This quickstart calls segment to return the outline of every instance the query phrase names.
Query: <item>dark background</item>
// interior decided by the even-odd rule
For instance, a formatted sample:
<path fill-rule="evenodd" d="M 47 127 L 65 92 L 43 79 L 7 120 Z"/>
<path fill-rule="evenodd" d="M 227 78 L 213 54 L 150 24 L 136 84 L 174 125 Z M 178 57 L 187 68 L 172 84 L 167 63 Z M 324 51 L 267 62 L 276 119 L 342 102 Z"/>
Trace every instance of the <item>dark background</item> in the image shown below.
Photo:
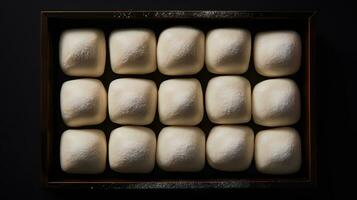
<path fill-rule="evenodd" d="M 353 166 L 352 162 L 356 158 L 352 138 L 356 133 L 352 126 L 352 115 L 357 110 L 351 106 L 357 99 L 352 96 L 355 90 L 355 76 L 353 72 L 357 62 L 355 9 L 352 5 L 352 1 L 319 1 L 303 0 L 289 1 L 285 0 L 269 1 L 260 0 L 204 1 L 155 1 L 132 0 L 126 1 L 112 0 L 102 1 L 84 0 L 72 1 L 68 0 L 56 1 L 32 1 L 2 0 L 0 4 L 0 47 L 1 51 L 0 58 L 0 163 L 0 199 L 30 199 L 95 198 L 129 198 L 123 195 L 135 196 L 139 194 L 144 198 L 149 198 L 144 192 L 120 192 L 110 193 L 106 191 L 54 191 L 41 188 L 40 179 L 41 160 L 40 115 L 40 10 L 47 10 L 181 10 L 317 10 L 316 27 L 317 35 L 316 54 L 317 80 L 318 86 L 317 95 L 318 99 L 317 114 L 318 157 L 318 168 L 319 180 L 318 187 L 313 189 L 275 190 L 251 190 L 223 191 L 237 199 L 243 197 L 249 198 L 300 199 L 305 198 L 344 199 L 353 183 L 347 181 L 352 180 Z M 217 198 L 226 198 L 226 193 L 215 191 L 199 191 L 161 192 L 155 191 L 150 196 L 168 198 L 186 196 L 195 198 L 213 196 Z"/>

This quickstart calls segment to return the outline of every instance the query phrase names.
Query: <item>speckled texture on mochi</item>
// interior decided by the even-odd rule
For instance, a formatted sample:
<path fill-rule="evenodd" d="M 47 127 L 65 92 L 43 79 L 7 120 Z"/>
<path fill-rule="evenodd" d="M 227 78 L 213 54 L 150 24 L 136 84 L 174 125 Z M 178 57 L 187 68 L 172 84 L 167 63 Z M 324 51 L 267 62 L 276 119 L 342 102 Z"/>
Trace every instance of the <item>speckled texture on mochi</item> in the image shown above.
<path fill-rule="evenodd" d="M 148 173 L 152 171 L 155 165 L 156 143 L 156 137 L 154 132 L 150 129 L 145 127 L 139 126 L 123 126 L 115 129 L 111 132 L 108 146 L 109 164 L 111 169 L 117 172 L 124 173 Z"/>
<path fill-rule="evenodd" d="M 252 99 L 252 107 L 253 119 L 255 123 L 261 125 L 270 127 L 279 126 L 285 126 L 295 124 L 300 119 L 301 111 L 301 107 L 300 92 L 298 87 L 294 81 L 290 79 L 282 78 L 277 79 L 269 79 L 261 82 L 256 85 L 253 90 Z"/>
<path fill-rule="evenodd" d="M 230 124 L 245 123 L 250 121 L 251 117 L 251 87 L 249 81 L 245 78 L 241 76 L 218 76 L 213 78 L 209 81 L 206 89 L 205 100 L 205 106 L 208 117 L 211 122 L 218 124 Z"/>
<path fill-rule="evenodd" d="M 100 77 L 104 73 L 106 57 L 106 45 L 104 33 L 100 30 L 94 29 L 72 29 L 68 30 L 65 30 L 61 35 L 59 43 L 59 55 L 60 65 L 63 71 L 66 75 L 73 76 Z"/>
<path fill-rule="evenodd" d="M 203 132 L 200 128 L 194 127 L 173 126 L 169 126 L 162 129 L 158 137 L 157 146 L 157 150 L 156 157 L 158 166 L 163 170 L 167 171 L 186 172 L 196 172 L 202 170 L 205 164 L 205 136 Z"/>
<path fill-rule="evenodd" d="M 212 167 L 218 170 L 225 171 L 243 171 L 249 168 L 250 165 L 253 158 L 254 146 L 254 135 L 253 131 L 250 127 L 246 126 L 236 125 L 220 125 L 212 128 L 208 136 L 206 146 L 206 153 L 208 164 Z"/>
<path fill-rule="evenodd" d="M 60 162 L 62 170 L 67 173 L 74 174 L 98 174 L 104 172 L 106 165 L 107 144 L 105 135 L 103 131 L 95 129 L 70 129 L 62 133 L 60 144 Z"/>
<path fill-rule="evenodd" d="M 257 170 L 262 173 L 269 174 L 291 174 L 296 172 L 300 170 L 301 164 L 301 145 L 299 133 L 293 128 L 287 127 L 280 128 L 276 128 L 264 130 L 260 131 L 256 136 L 255 141 L 255 165 Z"/>
<path fill-rule="evenodd" d="M 177 26 L 166 29 L 162 31 L 159 37 L 157 47 L 157 60 L 158 68 L 160 72 L 166 75 L 190 75 L 198 73 L 202 69 L 204 64 L 205 42 L 205 37 L 204 33 L 200 30 L 190 27 L 181 26 Z"/>
<path fill-rule="evenodd" d="M 64 82 L 62 85 L 60 95 L 60 105 L 62 118 L 66 125 L 72 127 L 76 127 L 88 125 L 96 125 L 101 123 L 105 120 L 106 116 L 107 108 L 107 94 L 105 89 L 102 83 L 96 79 L 92 79 L 86 78 L 84 79 L 76 79 Z"/>
<path fill-rule="evenodd" d="M 152 123 L 154 119 L 156 111 L 157 105 L 157 88 L 155 83 L 151 80 L 146 79 L 130 78 L 120 78 L 111 82 L 109 87 L 108 94 L 108 106 L 109 116 L 112 121 L 119 124 L 132 125 L 146 125 Z"/>
<path fill-rule="evenodd" d="M 299 35 L 296 31 L 286 30 L 284 31 L 269 31 L 257 33 L 254 40 L 254 56 L 253 54 L 255 68 L 258 73 L 264 76 L 271 77 L 287 76 L 295 73 L 299 70 L 301 63 L 301 40 Z"/>
<path fill-rule="evenodd" d="M 202 121 L 204 113 L 203 99 L 203 95 L 201 86 L 200 82 L 196 79 L 183 79 L 170 79 L 162 82 L 159 88 L 158 97 L 158 107 L 159 117 L 162 124 L 169 125 L 196 125 Z"/>
<path fill-rule="evenodd" d="M 245 29 L 235 28 L 217 28 L 219 29 L 214 29 L 208 32 L 206 38 L 205 61 L 206 66 L 208 70 L 212 73 L 219 74 L 240 74 L 245 73 L 248 69 L 250 59 L 251 51 L 251 35 L 249 31 Z"/>
<path fill-rule="evenodd" d="M 154 32 L 148 29 L 133 28 L 131 29 L 119 29 L 112 32 L 109 38 L 110 59 L 111 63 L 111 67 L 113 72 L 119 74 L 147 74 L 155 71 L 157 67 L 156 64 L 156 38 Z"/>

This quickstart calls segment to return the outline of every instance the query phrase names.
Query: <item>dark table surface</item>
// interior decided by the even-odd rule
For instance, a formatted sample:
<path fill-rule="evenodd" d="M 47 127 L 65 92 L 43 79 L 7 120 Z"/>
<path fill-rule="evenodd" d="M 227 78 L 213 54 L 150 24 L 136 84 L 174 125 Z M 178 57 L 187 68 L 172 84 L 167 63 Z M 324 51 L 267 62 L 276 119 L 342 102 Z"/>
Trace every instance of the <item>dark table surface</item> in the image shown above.
<path fill-rule="evenodd" d="M 317 78 L 318 86 L 318 127 L 317 134 L 319 143 L 318 156 L 318 168 L 319 180 L 318 187 L 313 189 L 295 190 L 249 190 L 227 191 L 236 198 L 243 196 L 250 198 L 257 197 L 264 198 L 268 197 L 282 199 L 299 199 L 311 197 L 333 198 L 344 199 L 348 187 L 351 183 L 346 182 L 353 172 L 348 166 L 352 166 L 351 160 L 356 158 L 352 151 L 354 147 L 349 144 L 353 134 L 352 123 L 352 115 L 357 109 L 350 106 L 357 100 L 353 95 L 355 81 L 352 69 L 357 67 L 356 44 L 357 35 L 355 18 L 356 14 L 351 2 L 339 0 L 330 2 L 326 1 L 298 0 L 294 1 L 280 0 L 269 2 L 265 0 L 200 1 L 166 1 L 160 0 L 155 2 L 139 0 L 120 1 L 116 0 L 98 1 L 88 0 L 36 1 L 3 0 L 0 4 L 1 25 L 0 32 L 0 74 L 1 78 L 0 91 L 0 199 L 40 199 L 85 198 L 89 197 L 97 199 L 111 195 L 116 198 L 124 198 L 123 195 L 141 195 L 146 198 L 145 192 L 114 193 L 106 191 L 54 191 L 41 188 L 40 179 L 41 156 L 40 135 L 40 10 L 197 10 L 317 10 L 318 14 L 316 19 L 317 43 L 317 62 L 318 74 Z M 180 196 L 198 197 L 203 196 L 225 197 L 217 191 L 181 191 L 175 193 L 175 197 Z M 153 191 L 153 196 L 171 198 L 174 193 Z"/>

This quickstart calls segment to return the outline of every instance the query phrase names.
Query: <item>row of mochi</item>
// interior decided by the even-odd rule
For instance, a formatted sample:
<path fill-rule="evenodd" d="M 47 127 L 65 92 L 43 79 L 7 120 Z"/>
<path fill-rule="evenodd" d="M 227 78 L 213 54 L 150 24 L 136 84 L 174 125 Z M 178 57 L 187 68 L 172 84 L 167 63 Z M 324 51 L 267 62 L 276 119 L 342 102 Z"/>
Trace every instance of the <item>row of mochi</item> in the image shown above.
<path fill-rule="evenodd" d="M 219 28 L 209 31 L 206 36 L 201 30 L 186 26 L 177 26 L 165 29 L 161 32 L 157 41 L 155 34 L 152 30 L 142 28 L 122 29 L 114 30 L 109 37 L 109 53 L 112 72 L 120 74 L 145 74 L 153 72 L 158 68 L 161 73 L 167 75 L 190 75 L 198 73 L 205 64 L 210 73 L 221 74 L 242 74 L 248 70 L 251 55 L 252 43 L 250 31 L 242 28 Z M 60 65 L 64 73 L 71 76 L 99 77 L 104 73 L 106 58 L 106 41 L 103 31 L 96 29 L 71 29 L 65 31 L 61 34 L 59 48 Z M 257 32 L 253 44 L 253 58 L 256 71 L 263 76 L 272 77 L 277 77 L 291 75 L 298 71 L 301 63 L 301 40 L 299 34 L 292 30 L 277 30 L 273 31 Z"/>
<path fill-rule="evenodd" d="M 204 97 L 201 82 L 193 78 L 185 78 L 169 79 L 161 82 L 158 90 L 154 81 L 140 78 L 120 78 L 111 82 L 107 93 L 102 83 L 96 79 L 87 78 L 71 80 L 63 83 L 60 96 L 61 114 L 66 125 L 72 127 L 101 124 L 105 119 L 107 114 L 107 103 L 110 120 L 115 123 L 123 125 L 147 125 L 152 123 L 158 110 L 160 122 L 165 125 L 180 125 L 193 126 L 198 124 L 203 120 L 205 110 L 210 121 L 216 124 L 238 124 L 250 122 L 252 116 L 255 123 L 261 125 L 271 127 L 292 125 L 300 119 L 300 93 L 296 84 L 293 80 L 285 78 L 268 79 L 257 84 L 251 92 L 251 83 L 246 78 L 236 75 L 216 76 L 209 80 Z"/>
<path fill-rule="evenodd" d="M 64 172 L 75 174 L 98 174 L 104 172 L 108 153 L 109 166 L 114 171 L 122 173 L 148 173 L 152 171 L 156 162 L 160 169 L 170 172 L 198 172 L 204 168 L 206 160 L 212 168 L 222 171 L 236 172 L 246 170 L 250 167 L 254 156 L 256 170 L 265 174 L 290 174 L 299 171 L 301 164 L 301 147 L 300 136 L 294 128 L 284 127 L 262 130 L 255 137 L 251 128 L 247 126 L 235 125 L 220 125 L 212 128 L 207 138 L 201 129 L 197 127 L 171 126 L 166 127 L 161 130 L 157 139 L 155 134 L 151 129 L 141 126 L 123 126 L 113 130 L 109 136 L 108 148 L 105 134 L 99 129 L 83 129 L 79 130 L 69 129 L 62 134 L 60 145 L 60 161 L 61 167 Z"/>

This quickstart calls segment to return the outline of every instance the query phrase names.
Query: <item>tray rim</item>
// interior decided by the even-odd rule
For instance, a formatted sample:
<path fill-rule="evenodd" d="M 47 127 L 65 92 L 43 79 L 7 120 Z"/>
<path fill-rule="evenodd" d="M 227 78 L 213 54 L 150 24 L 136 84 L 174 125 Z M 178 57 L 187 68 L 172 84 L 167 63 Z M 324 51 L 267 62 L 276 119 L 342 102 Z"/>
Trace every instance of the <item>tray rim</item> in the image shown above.
<path fill-rule="evenodd" d="M 41 180 L 43 188 L 82 189 L 133 189 L 137 190 L 166 189 L 223 189 L 276 188 L 316 188 L 318 183 L 317 178 L 317 162 L 316 121 L 314 115 L 316 108 L 315 104 L 316 98 L 316 94 L 311 91 L 316 89 L 310 85 L 316 85 L 315 80 L 311 78 L 317 69 L 310 66 L 315 64 L 315 23 L 317 11 L 306 10 L 262 11 L 255 10 L 251 11 L 247 10 L 147 10 L 118 10 L 92 11 L 40 10 L 40 16 L 41 27 L 40 34 L 41 84 L 40 91 L 41 97 L 40 101 L 41 129 Z M 309 178 L 305 179 L 276 179 L 257 180 L 251 179 L 203 181 L 205 182 L 184 180 L 172 181 L 165 180 L 136 182 L 132 181 L 114 182 L 107 182 L 93 181 L 89 182 L 67 181 L 49 181 L 48 177 L 49 149 L 49 124 L 52 119 L 52 113 L 46 112 L 51 94 L 49 87 L 50 80 L 49 77 L 50 70 L 48 66 L 49 59 L 49 45 L 44 38 L 48 38 L 47 28 L 49 18 L 74 18 L 78 19 L 92 17 L 95 13 L 95 18 L 126 19 L 154 18 L 177 19 L 191 18 L 206 19 L 258 19 L 262 18 L 267 19 L 303 19 L 308 21 L 308 45 L 306 73 L 307 79 L 307 93 L 308 93 L 306 106 L 309 135 L 307 141 L 309 145 L 308 152 L 310 158 L 308 174 Z M 313 130 L 314 134 L 310 134 Z"/>

